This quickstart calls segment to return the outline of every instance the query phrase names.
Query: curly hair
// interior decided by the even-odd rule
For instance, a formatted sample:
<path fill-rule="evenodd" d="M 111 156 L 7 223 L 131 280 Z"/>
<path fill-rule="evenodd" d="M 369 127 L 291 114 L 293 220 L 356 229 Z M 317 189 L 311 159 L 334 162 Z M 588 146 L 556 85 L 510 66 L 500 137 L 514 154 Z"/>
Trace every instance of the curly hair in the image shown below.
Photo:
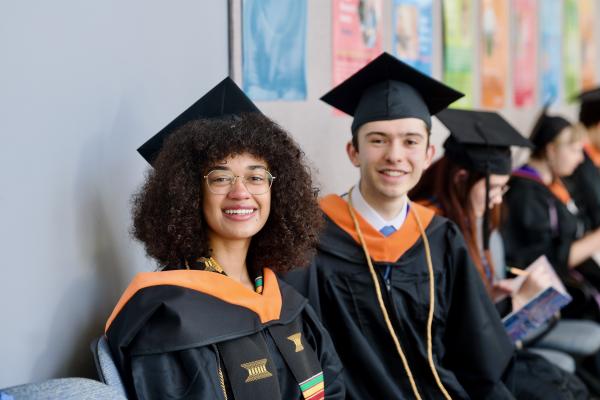
<path fill-rule="evenodd" d="M 228 157 L 247 153 L 266 161 L 271 173 L 277 178 L 271 189 L 271 210 L 265 226 L 252 238 L 247 258 L 249 268 L 268 267 L 278 272 L 283 272 L 296 267 L 305 265 L 313 255 L 323 221 L 310 171 L 304 159 L 304 154 L 288 133 L 275 123 L 263 115 L 255 112 L 234 117 L 189 122 L 171 134 L 153 164 L 154 168 L 148 172 L 145 182 L 138 193 L 133 196 L 133 220 L 132 235 L 144 244 L 147 254 L 158 261 L 163 268 L 182 268 L 187 262 L 191 265 L 197 258 L 210 256 L 206 221 L 203 214 L 203 177 L 214 165 Z"/>

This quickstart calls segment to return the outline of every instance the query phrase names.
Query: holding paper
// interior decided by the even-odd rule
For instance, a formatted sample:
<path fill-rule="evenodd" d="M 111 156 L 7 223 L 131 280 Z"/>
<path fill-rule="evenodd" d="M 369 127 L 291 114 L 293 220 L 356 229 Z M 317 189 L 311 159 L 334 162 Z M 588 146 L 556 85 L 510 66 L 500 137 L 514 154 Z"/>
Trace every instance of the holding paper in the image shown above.
<path fill-rule="evenodd" d="M 513 293 L 513 312 L 502 319 L 508 334 L 513 342 L 520 340 L 530 332 L 538 328 L 572 300 L 565 288 L 545 256 L 540 256 L 520 275 L 510 280 Z"/>

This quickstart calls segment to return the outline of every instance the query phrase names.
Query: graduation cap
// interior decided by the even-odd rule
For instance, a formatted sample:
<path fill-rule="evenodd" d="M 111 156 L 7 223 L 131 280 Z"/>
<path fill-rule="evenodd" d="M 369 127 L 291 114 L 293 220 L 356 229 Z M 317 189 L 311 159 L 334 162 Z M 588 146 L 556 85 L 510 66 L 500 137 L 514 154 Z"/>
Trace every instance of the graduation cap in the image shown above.
<path fill-rule="evenodd" d="M 515 146 L 533 148 L 531 142 L 524 137 L 507 121 L 496 112 L 446 109 L 436 116 L 449 129 L 451 134 L 444 144 L 446 156 L 467 169 L 483 173 L 504 175 L 512 172 L 512 163 L 510 147 Z"/>
<path fill-rule="evenodd" d="M 431 116 L 442 110 L 455 101 L 465 95 L 424 74 L 407 64 L 384 52 L 360 70 L 323 96 L 321 100 L 334 107 L 354 117 L 352 125 L 352 133 L 356 134 L 359 127 L 368 122 L 404 118 L 420 118 L 431 128 Z"/>
<path fill-rule="evenodd" d="M 234 116 L 244 113 L 261 112 L 235 83 L 231 78 L 227 77 L 214 87 L 202 97 L 160 131 L 141 146 L 137 150 L 147 162 L 152 165 L 159 153 L 162 147 L 164 142 L 169 135 L 188 122 L 201 119 L 221 118 L 229 116 Z"/>
<path fill-rule="evenodd" d="M 584 125 L 589 126 L 596 124 L 600 121 L 600 87 L 599 87 L 582 92 L 576 97 L 581 103 L 579 115 L 579 119 Z"/>
<path fill-rule="evenodd" d="M 548 116 L 547 111 L 550 104 L 545 104 L 541 111 L 529 137 L 535 148 L 536 149 L 541 149 L 551 142 L 567 127 L 571 126 L 571 123 L 564 118 L 559 116 Z"/>
<path fill-rule="evenodd" d="M 490 234 L 489 221 L 489 208 L 490 174 L 506 175 L 510 174 L 512 169 L 510 146 L 533 147 L 530 141 L 525 138 L 498 113 L 485 111 L 459 110 L 448 110 L 441 111 L 436 117 L 449 129 L 451 134 L 444 144 L 446 157 L 469 170 L 484 173 L 486 190 L 485 199 L 485 209 L 483 223 L 483 249 L 488 251 Z"/>

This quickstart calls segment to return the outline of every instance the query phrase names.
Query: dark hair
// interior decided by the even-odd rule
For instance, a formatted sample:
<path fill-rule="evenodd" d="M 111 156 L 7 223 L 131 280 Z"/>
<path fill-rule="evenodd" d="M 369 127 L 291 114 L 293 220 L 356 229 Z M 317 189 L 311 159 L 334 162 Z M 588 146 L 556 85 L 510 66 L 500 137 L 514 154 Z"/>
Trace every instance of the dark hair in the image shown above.
<path fill-rule="evenodd" d="M 280 272 L 306 264 L 312 256 L 323 221 L 312 182 L 310 171 L 304 160 L 304 154 L 289 134 L 268 118 L 258 113 L 252 113 L 233 118 L 192 121 L 180 128 L 166 140 L 143 185 L 133 199 L 133 236 L 144 244 L 147 254 L 157 260 L 163 267 L 182 268 L 186 262 L 193 263 L 197 258 L 210 256 L 206 222 L 203 214 L 202 197 L 204 182 L 203 176 L 216 164 L 229 156 L 248 153 L 265 161 L 270 171 L 276 178 L 271 189 L 271 211 L 265 226 L 252 238 L 247 261 L 250 268 L 267 267 Z"/>
<path fill-rule="evenodd" d="M 477 233 L 476 217 L 470 199 L 470 191 L 475 184 L 486 176 L 482 173 L 468 170 L 447 158 L 443 157 L 428 168 L 417 185 L 409 192 L 409 197 L 416 201 L 426 203 L 438 209 L 439 213 L 457 224 L 465 239 L 469 253 L 477 268 L 488 290 L 492 289 L 486 274 L 477 239 Z M 493 229 L 499 226 L 500 220 L 500 207 L 496 205 L 490 214 L 490 228 Z M 486 250 L 485 257 L 493 276 L 494 267 L 490 253 Z M 468 172 L 463 179 L 455 179 L 461 170 Z"/>
<path fill-rule="evenodd" d="M 530 158 L 539 160 L 543 160 L 547 158 L 547 148 L 550 144 L 558 142 L 558 138 L 562 135 L 564 130 L 569 129 L 571 130 L 571 134 L 567 140 L 571 143 L 581 140 L 586 135 L 580 125 L 570 125 L 565 127 L 550 141 L 542 146 L 538 146 L 531 152 Z"/>
<path fill-rule="evenodd" d="M 579 116 L 579 120 L 587 129 L 599 123 L 600 121 L 600 114 L 598 110 L 600 107 L 600 102 L 596 101 L 594 102 L 583 102 L 580 109 Z"/>

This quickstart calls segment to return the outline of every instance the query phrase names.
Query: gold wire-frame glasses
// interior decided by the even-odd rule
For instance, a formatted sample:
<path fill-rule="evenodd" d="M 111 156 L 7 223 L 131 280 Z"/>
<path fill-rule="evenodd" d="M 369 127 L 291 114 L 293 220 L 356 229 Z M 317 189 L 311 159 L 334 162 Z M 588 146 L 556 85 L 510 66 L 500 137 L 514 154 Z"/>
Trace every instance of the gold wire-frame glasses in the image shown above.
<path fill-rule="evenodd" d="M 275 178 L 270 172 L 264 169 L 258 169 L 241 176 L 233 174 L 230 170 L 212 170 L 203 177 L 206 181 L 209 191 L 214 194 L 223 195 L 228 194 L 234 186 L 237 179 L 241 178 L 243 184 L 250 194 L 257 195 L 264 194 L 270 191 L 273 181 Z"/>

